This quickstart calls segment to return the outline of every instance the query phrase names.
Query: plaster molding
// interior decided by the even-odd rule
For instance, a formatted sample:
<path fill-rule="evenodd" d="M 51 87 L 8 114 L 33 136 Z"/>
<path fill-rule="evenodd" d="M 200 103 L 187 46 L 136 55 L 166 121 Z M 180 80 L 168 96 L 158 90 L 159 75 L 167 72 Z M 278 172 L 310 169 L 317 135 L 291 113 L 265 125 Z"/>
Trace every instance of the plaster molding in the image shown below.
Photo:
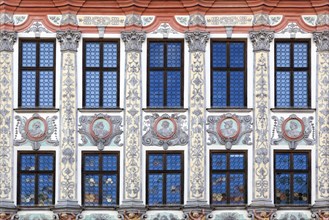
<path fill-rule="evenodd" d="M 317 18 L 317 16 L 315 15 L 302 15 L 302 18 L 305 23 L 310 26 L 316 26 Z"/>
<path fill-rule="evenodd" d="M 283 19 L 283 15 L 269 15 L 270 24 L 271 26 L 275 26 L 279 24 L 280 24 Z"/>
<path fill-rule="evenodd" d="M 189 52 L 205 52 L 206 45 L 209 39 L 209 33 L 207 32 L 193 31 L 195 32 L 186 32 L 185 35 L 186 42 L 188 43 L 189 48 Z"/>
<path fill-rule="evenodd" d="M 78 47 L 81 36 L 81 32 L 77 31 L 68 30 L 66 31 L 58 31 L 56 37 L 60 43 L 61 49 L 61 51 L 72 51 L 76 52 Z"/>
<path fill-rule="evenodd" d="M 151 33 L 154 34 L 162 34 L 163 36 L 163 38 L 168 38 L 169 34 L 178 34 L 178 32 L 171 27 L 168 23 L 163 23 L 158 27 L 159 28 Z"/>
<path fill-rule="evenodd" d="M 47 15 L 48 20 L 54 25 L 56 26 L 60 26 L 61 25 L 62 15 Z"/>
<path fill-rule="evenodd" d="M 17 33 L 15 32 L 4 31 L 0 31 L 0 52 L 4 51 L 11 52 L 13 51 L 13 47 L 15 43 L 17 40 Z"/>
<path fill-rule="evenodd" d="M 14 21 L 14 25 L 15 25 L 17 26 L 22 24 L 25 23 L 26 19 L 27 21 L 28 15 L 26 14 L 17 14 L 13 16 Z"/>
<path fill-rule="evenodd" d="M 252 26 L 253 16 L 254 15 L 219 15 L 221 16 L 213 15 L 206 15 L 205 17 L 207 25 L 207 26 L 211 27 L 214 26 Z"/>
<path fill-rule="evenodd" d="M 191 26 L 206 26 L 206 20 L 204 15 L 197 13 L 195 14 L 191 14 L 189 17 L 188 25 Z"/>
<path fill-rule="evenodd" d="M 299 33 L 304 34 L 308 32 L 306 32 L 299 27 L 297 23 L 294 22 L 288 23 L 286 27 L 282 30 L 279 32 L 277 33 L 286 34 L 284 33 L 289 33 L 291 38 L 295 38 L 297 33 Z"/>
<path fill-rule="evenodd" d="M 133 25 L 138 26 L 142 26 L 142 22 L 141 15 L 135 14 L 128 14 L 127 16 L 126 14 L 125 25 L 125 26 L 129 26 Z"/>
<path fill-rule="evenodd" d="M 250 39 L 253 45 L 253 50 L 254 52 L 261 51 L 269 51 L 270 49 L 270 44 L 274 38 L 274 32 L 270 31 L 260 30 L 262 31 L 251 31 L 250 34 Z"/>
<path fill-rule="evenodd" d="M 109 16 L 101 15 L 77 15 L 78 23 L 79 26 L 95 26 L 114 27 L 123 27 L 125 26 L 125 22 L 126 16 L 121 16 L 107 15 Z"/>
<path fill-rule="evenodd" d="M 145 32 L 137 31 L 131 31 L 129 32 L 121 32 L 121 37 L 125 44 L 125 50 L 126 52 L 130 52 L 134 51 L 137 52 L 141 52 L 142 50 L 142 45 L 145 40 L 146 34 L 145 36 Z"/>
<path fill-rule="evenodd" d="M 28 33 L 32 32 L 37 36 L 35 37 L 40 37 L 40 33 L 51 33 L 51 31 L 50 31 L 45 27 L 41 21 L 36 21 L 32 23 L 28 29 L 23 32 Z"/>
<path fill-rule="evenodd" d="M 77 16 L 76 14 L 68 13 L 64 13 L 66 14 L 62 14 L 60 22 L 60 25 L 72 25 L 76 26 L 78 25 L 78 21 Z"/>
<path fill-rule="evenodd" d="M 142 26 L 147 26 L 151 24 L 155 21 L 155 16 L 141 16 L 142 24 Z"/>
<path fill-rule="evenodd" d="M 188 16 L 182 15 L 183 16 L 178 15 L 176 16 L 175 17 L 176 22 L 183 26 L 187 27 L 189 24 L 189 22 L 190 16 L 186 15 Z"/>
<path fill-rule="evenodd" d="M 320 26 L 325 25 L 329 25 L 329 14 L 319 14 L 317 17 L 316 25 Z"/>
<path fill-rule="evenodd" d="M 313 33 L 313 39 L 316 45 L 318 53 L 319 52 L 329 52 L 329 31 L 325 31 L 323 32 L 317 32 Z"/>
<path fill-rule="evenodd" d="M 259 25 L 270 25 L 271 23 L 270 18 L 268 14 L 264 14 L 260 13 L 262 14 L 256 14 L 254 15 L 253 24 L 254 26 Z"/>
<path fill-rule="evenodd" d="M 14 20 L 13 15 L 12 13 L 8 13 L 4 12 L 5 13 L 0 13 L 0 25 L 5 24 L 14 24 Z"/>

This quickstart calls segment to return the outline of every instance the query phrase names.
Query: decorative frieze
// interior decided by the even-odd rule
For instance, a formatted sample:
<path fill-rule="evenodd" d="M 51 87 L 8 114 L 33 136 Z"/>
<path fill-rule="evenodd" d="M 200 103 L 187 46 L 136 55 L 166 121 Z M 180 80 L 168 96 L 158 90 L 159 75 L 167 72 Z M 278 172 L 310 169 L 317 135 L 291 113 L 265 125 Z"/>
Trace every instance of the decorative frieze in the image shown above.
<path fill-rule="evenodd" d="M 115 16 L 107 15 L 109 16 L 103 15 L 77 15 L 78 23 L 79 26 L 101 26 L 108 27 L 106 26 L 120 27 L 124 27 L 125 25 L 125 16 Z"/>
<path fill-rule="evenodd" d="M 274 32 L 262 30 L 263 31 L 251 31 L 250 34 L 250 39 L 253 45 L 253 50 L 254 52 L 263 51 L 269 51 L 270 49 L 270 44 L 272 41 L 274 37 Z"/>
<path fill-rule="evenodd" d="M 73 31 L 69 30 L 67 31 L 58 31 L 57 34 L 57 38 L 60 43 L 61 51 L 69 51 L 76 52 L 78 47 L 78 43 L 79 43 L 81 37 L 81 33 L 78 31 Z"/>
<path fill-rule="evenodd" d="M 205 52 L 206 44 L 208 42 L 209 38 L 209 34 L 208 32 L 204 32 L 197 31 L 193 32 L 186 32 L 185 34 L 185 38 L 188 44 L 190 53 L 197 52 Z"/>
<path fill-rule="evenodd" d="M 317 47 L 317 51 L 320 52 L 329 52 L 329 31 L 326 31 L 322 32 L 316 32 L 313 34 L 313 38 L 315 43 Z"/>
<path fill-rule="evenodd" d="M 207 25 L 208 26 L 248 26 L 252 26 L 253 16 L 254 15 L 218 15 L 220 16 L 214 15 L 206 15 L 205 17 Z"/>
<path fill-rule="evenodd" d="M 13 46 L 17 39 L 17 34 L 16 32 L 0 31 L 0 52 L 6 51 L 9 52 L 13 51 Z M 5 63 L 4 60 L 3 61 L 2 59 L 3 63 Z"/>
<path fill-rule="evenodd" d="M 125 42 L 125 51 L 128 52 L 141 52 L 142 50 L 142 44 L 145 40 L 145 32 L 142 32 L 132 31 L 130 32 L 122 32 L 121 35 L 122 40 Z"/>

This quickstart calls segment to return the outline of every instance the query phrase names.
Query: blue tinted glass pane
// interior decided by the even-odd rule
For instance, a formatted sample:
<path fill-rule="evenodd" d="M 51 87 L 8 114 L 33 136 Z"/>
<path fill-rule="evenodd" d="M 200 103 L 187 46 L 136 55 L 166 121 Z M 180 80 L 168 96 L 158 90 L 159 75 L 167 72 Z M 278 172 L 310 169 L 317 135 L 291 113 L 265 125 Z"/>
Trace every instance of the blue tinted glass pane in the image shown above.
<path fill-rule="evenodd" d="M 308 174 L 294 174 L 293 177 L 293 203 L 296 204 L 307 204 L 308 202 Z"/>
<path fill-rule="evenodd" d="M 231 154 L 229 155 L 230 159 L 230 169 L 235 170 L 244 169 L 244 155 L 242 154 Z"/>
<path fill-rule="evenodd" d="M 86 46 L 86 67 L 99 67 L 100 65 L 100 47 L 99 43 L 87 43 Z"/>
<path fill-rule="evenodd" d="M 178 71 L 169 71 L 171 72 L 167 72 L 167 106 L 170 107 L 180 107 L 181 105 L 181 73 Z"/>
<path fill-rule="evenodd" d="M 181 168 L 181 155 L 179 154 L 168 154 L 166 159 L 167 161 L 167 170 L 180 170 Z"/>
<path fill-rule="evenodd" d="M 227 184 L 226 186 L 227 181 L 226 178 L 226 174 L 212 174 L 212 180 L 211 184 L 212 190 L 212 203 L 215 204 L 225 204 L 227 203 L 228 195 L 226 194 L 227 190 Z"/>
<path fill-rule="evenodd" d="M 21 155 L 21 165 L 20 170 L 27 170 L 31 171 L 36 169 L 36 163 L 35 159 L 36 159 L 35 155 L 27 154 L 23 154 L 25 155 Z"/>
<path fill-rule="evenodd" d="M 163 155 L 159 154 L 151 154 L 153 155 L 149 155 L 149 170 L 163 170 L 164 168 L 164 166 Z"/>
<path fill-rule="evenodd" d="M 163 107 L 164 105 L 163 99 L 164 97 L 164 83 L 163 72 L 161 71 L 151 71 L 149 75 L 150 79 L 149 80 L 149 106 L 152 107 Z"/>
<path fill-rule="evenodd" d="M 85 175 L 84 180 L 84 199 L 85 205 L 89 205 L 90 206 L 99 204 L 99 176 L 97 175 Z"/>
<path fill-rule="evenodd" d="M 22 74 L 22 84 L 21 93 L 22 91 L 21 97 L 22 103 L 22 107 L 35 107 L 36 105 L 35 101 L 36 97 L 36 73 L 33 71 L 23 71 Z"/>
<path fill-rule="evenodd" d="M 212 169 L 217 170 L 226 170 L 227 168 L 227 159 L 226 154 L 214 154 L 214 152 L 211 156 L 212 162 L 211 167 L 212 165 Z"/>
<path fill-rule="evenodd" d="M 38 204 L 41 205 L 51 205 L 53 202 L 53 185 L 54 181 L 53 176 L 52 174 L 40 174 L 38 177 Z"/>
<path fill-rule="evenodd" d="M 148 179 L 148 202 L 150 205 L 161 204 L 163 203 L 163 174 L 149 174 Z"/>
<path fill-rule="evenodd" d="M 39 155 L 39 170 L 47 170 L 49 171 L 55 169 L 53 168 L 54 160 L 54 156 L 52 155 Z"/>
<path fill-rule="evenodd" d="M 117 175 L 103 175 L 103 187 L 102 185 L 103 191 L 102 197 L 103 199 L 102 204 L 105 205 L 111 205 L 116 204 L 117 200 L 117 179 Z"/>
<path fill-rule="evenodd" d="M 276 174 L 276 178 L 275 182 L 276 188 L 275 194 L 276 198 L 278 204 L 285 204 L 289 203 L 290 191 L 290 178 L 289 174 Z"/>
<path fill-rule="evenodd" d="M 36 67 L 36 43 L 30 42 L 25 42 L 23 43 L 22 44 L 22 66 L 25 67 Z"/>
<path fill-rule="evenodd" d="M 308 105 L 308 87 L 307 72 L 294 72 L 294 107 L 307 107 Z"/>
<path fill-rule="evenodd" d="M 294 154 L 293 157 L 293 168 L 299 170 L 307 170 L 308 168 L 308 155 L 306 154 Z"/>
<path fill-rule="evenodd" d="M 181 182 L 181 174 L 167 174 L 166 179 L 166 203 L 169 204 L 180 204 L 181 202 L 181 187 L 182 189 Z"/>
<path fill-rule="evenodd" d="M 277 107 L 290 107 L 290 73 L 288 72 L 277 72 L 276 75 L 276 97 Z"/>
<path fill-rule="evenodd" d="M 215 107 L 226 107 L 227 105 L 227 76 L 226 72 L 222 71 L 217 71 L 213 72 L 212 91 L 212 106 Z"/>
<path fill-rule="evenodd" d="M 103 171 L 116 171 L 117 169 L 118 158 L 117 157 L 119 156 L 115 155 L 103 155 Z"/>
<path fill-rule="evenodd" d="M 53 67 L 54 65 L 54 43 L 48 42 L 42 42 L 44 43 L 40 43 L 40 67 Z"/>
<path fill-rule="evenodd" d="M 294 67 L 307 67 L 308 65 L 308 44 L 306 43 L 294 43 Z"/>
<path fill-rule="evenodd" d="M 162 43 L 150 43 L 149 59 L 150 61 L 149 66 L 152 67 L 163 67 L 164 65 L 164 44 Z"/>
<path fill-rule="evenodd" d="M 290 156 L 289 154 L 281 153 L 276 153 L 275 156 L 275 169 L 283 170 L 287 170 L 290 169 Z"/>
<path fill-rule="evenodd" d="M 245 193 L 245 188 L 244 183 L 245 179 L 244 178 L 244 174 L 230 174 L 230 203 L 233 204 L 238 204 L 245 203 L 244 195 Z"/>
<path fill-rule="evenodd" d="M 100 79 L 99 72 L 91 71 L 87 71 L 86 74 L 85 96 L 85 103 L 86 107 L 94 108 L 99 107 L 99 103 L 100 87 Z"/>
<path fill-rule="evenodd" d="M 290 43 L 277 43 L 276 46 L 276 66 L 279 67 L 290 67 Z"/>
<path fill-rule="evenodd" d="M 52 71 L 41 71 L 40 74 L 39 93 L 39 106 L 42 107 L 46 108 L 53 107 L 53 100 L 54 96 L 53 85 L 54 82 L 53 73 Z"/>
<path fill-rule="evenodd" d="M 212 44 L 212 57 L 213 67 L 226 67 L 227 65 L 227 59 L 226 61 L 227 54 L 226 43 L 219 43 L 217 42 Z"/>
<path fill-rule="evenodd" d="M 104 43 L 103 48 L 103 67 L 110 67 L 114 68 L 117 67 L 117 44 L 115 43 Z"/>
<path fill-rule="evenodd" d="M 103 75 L 103 107 L 108 108 L 118 107 L 117 106 L 117 83 L 117 73 L 115 72 L 104 72 Z"/>
<path fill-rule="evenodd" d="M 243 107 L 244 105 L 244 73 L 242 72 L 231 72 L 230 75 L 230 106 L 233 107 Z"/>
<path fill-rule="evenodd" d="M 86 155 L 85 158 L 84 165 L 84 169 L 87 171 L 98 171 L 100 169 L 99 164 L 99 156 L 97 155 Z"/>
<path fill-rule="evenodd" d="M 19 204 L 27 206 L 34 205 L 35 203 L 35 175 L 33 174 L 21 174 L 20 179 L 20 199 L 21 203 Z"/>
<path fill-rule="evenodd" d="M 180 67 L 181 65 L 181 52 L 182 54 L 181 47 L 181 43 L 168 43 L 167 46 L 167 67 Z"/>
<path fill-rule="evenodd" d="M 230 67 L 244 67 L 244 43 L 230 43 Z"/>

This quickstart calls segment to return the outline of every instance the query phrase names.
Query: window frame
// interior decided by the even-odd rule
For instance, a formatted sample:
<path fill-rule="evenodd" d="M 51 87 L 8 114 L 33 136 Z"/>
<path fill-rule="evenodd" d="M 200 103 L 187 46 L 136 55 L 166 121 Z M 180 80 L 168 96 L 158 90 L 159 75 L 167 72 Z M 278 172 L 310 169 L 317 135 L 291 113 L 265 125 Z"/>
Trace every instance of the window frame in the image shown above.
<path fill-rule="evenodd" d="M 237 108 L 239 109 L 243 109 L 247 108 L 248 102 L 248 93 L 247 95 L 248 89 L 248 80 L 247 65 L 248 67 L 247 58 L 247 52 L 248 52 L 247 48 L 248 44 L 247 43 L 247 39 L 242 38 L 226 39 L 217 38 L 213 38 L 210 42 L 210 73 L 211 77 L 210 88 L 210 94 L 211 98 L 210 100 L 211 108 L 229 109 L 233 109 Z M 230 103 L 230 72 L 232 72 L 233 71 L 243 71 L 244 73 L 244 106 L 239 107 L 237 106 L 231 106 Z M 225 71 L 226 73 L 227 78 L 226 101 L 226 107 L 217 107 L 213 105 L 213 94 L 214 90 L 212 82 L 213 82 L 213 72 L 216 71 Z M 244 67 L 228 67 L 230 63 L 230 43 L 244 43 Z M 214 51 L 213 48 L 213 44 L 217 42 L 226 43 L 226 49 L 227 53 L 226 56 L 226 60 L 227 64 L 225 68 L 221 67 L 213 67 L 213 55 Z"/>
<path fill-rule="evenodd" d="M 297 150 L 274 150 L 273 166 L 274 184 L 273 183 L 274 189 L 274 202 L 275 206 L 308 206 L 311 204 L 312 182 L 311 183 L 312 177 L 312 164 L 311 159 L 312 159 L 310 150 L 301 150 L 295 151 Z M 308 199 L 306 204 L 298 204 L 292 203 L 293 199 L 293 178 L 291 178 L 295 173 L 300 174 L 305 174 L 305 173 L 309 175 L 308 182 Z M 277 203 L 276 194 L 276 188 L 277 190 L 276 183 L 276 174 L 278 173 L 289 174 L 290 180 L 290 190 L 289 203 L 285 204 L 283 204 Z M 297 173 L 293 168 L 293 155 L 296 154 L 301 154 L 299 153 L 305 154 L 306 152 L 308 159 L 308 169 L 306 170 L 297 170 Z M 279 153 L 289 154 L 290 164 L 290 168 L 286 170 L 277 170 L 276 167 L 276 154 Z"/>
<path fill-rule="evenodd" d="M 54 151 L 37 151 L 39 152 L 31 151 L 18 151 L 17 154 L 17 197 L 17 206 L 22 207 L 51 207 L 55 205 L 56 175 L 56 152 Z M 38 180 L 39 180 L 38 176 L 41 174 L 52 174 L 53 176 L 53 187 L 52 200 L 52 204 L 48 205 L 42 205 L 38 204 L 38 194 L 39 190 L 38 188 L 39 184 Z M 35 201 L 34 205 L 22 205 L 20 196 L 21 194 L 21 184 L 20 175 L 22 174 L 31 174 L 35 175 L 35 187 L 34 191 Z M 22 170 L 21 169 L 21 155 L 22 155 L 31 154 L 36 156 L 36 167 L 34 171 Z M 39 163 L 38 161 L 39 155 L 48 155 L 46 154 L 54 156 L 53 157 L 53 170 L 51 171 L 40 171 L 39 168 Z"/>
<path fill-rule="evenodd" d="M 209 200 L 210 205 L 215 206 L 232 206 L 230 205 L 239 206 L 244 206 L 248 204 L 248 151 L 246 150 L 210 150 L 209 155 L 209 167 L 210 173 L 209 171 L 210 177 L 209 179 L 210 183 L 210 190 L 209 188 L 210 194 L 210 202 Z M 232 203 L 230 201 L 230 182 L 228 177 L 226 183 L 227 187 L 228 186 L 226 190 L 227 195 L 227 202 L 224 204 L 219 204 L 213 203 L 213 199 L 212 198 L 213 192 L 212 188 L 213 184 L 213 174 L 225 174 L 226 176 L 232 174 L 230 173 L 237 174 L 242 173 L 245 175 L 244 184 L 245 191 L 244 194 L 244 198 L 245 202 L 243 203 L 238 204 Z M 212 155 L 213 153 L 226 154 L 226 167 L 229 168 L 230 162 L 228 157 L 232 154 L 243 154 L 244 156 L 244 169 L 242 170 L 229 170 L 231 169 L 221 170 L 214 170 L 212 167 Z"/>
<path fill-rule="evenodd" d="M 89 207 L 87 208 L 96 207 L 115 207 L 119 205 L 120 195 L 120 182 L 121 184 L 120 177 L 120 151 L 82 151 L 81 154 L 81 203 L 83 207 Z M 99 186 L 99 188 L 98 193 L 99 191 L 99 200 L 98 205 L 86 205 L 85 202 L 85 186 L 84 188 L 85 180 L 84 176 L 89 174 L 93 174 L 102 177 L 105 175 L 117 174 L 117 179 L 116 194 L 117 196 L 115 204 L 105 205 L 102 204 L 103 198 L 103 193 L 102 195 L 103 187 L 102 189 L 103 184 L 101 180 Z M 102 156 L 105 155 L 116 155 L 117 157 L 117 171 L 104 171 L 100 169 L 97 171 L 85 171 L 85 156 L 87 155 L 95 155 L 99 156 L 99 167 L 102 168 L 103 162 Z"/>
<path fill-rule="evenodd" d="M 184 45 L 184 39 L 176 38 L 167 39 L 149 38 L 151 39 L 147 39 L 147 108 L 152 109 L 156 109 L 160 108 L 161 109 L 179 109 L 184 108 L 184 53 L 185 50 Z M 180 105 L 179 107 L 175 107 L 169 106 L 168 108 L 167 101 L 167 72 L 170 71 L 180 71 L 181 73 L 181 80 L 180 84 L 181 86 L 180 95 L 181 93 Z M 163 100 L 164 105 L 161 107 L 158 106 L 154 107 L 150 106 L 150 72 L 152 71 L 163 71 L 164 83 L 163 87 L 164 91 Z M 181 43 L 181 66 L 179 67 L 167 67 L 167 43 L 171 43 L 172 42 L 177 42 Z M 150 67 L 150 43 L 154 43 L 163 43 L 164 45 L 164 67 Z"/>
<path fill-rule="evenodd" d="M 19 41 L 19 61 L 18 80 L 19 84 L 18 93 L 18 107 L 24 109 L 54 109 L 56 105 L 56 39 L 50 38 L 21 38 Z M 40 73 L 42 71 L 53 71 L 53 100 L 52 107 L 40 107 L 39 102 Z M 35 105 L 34 107 L 30 107 L 22 106 L 22 87 L 23 89 L 22 80 L 22 72 L 26 70 L 29 71 L 35 71 L 36 73 L 36 81 L 35 90 L 36 88 L 35 97 Z M 44 43 L 42 42 L 53 43 L 53 67 L 40 67 L 40 43 Z M 23 67 L 23 43 L 27 43 L 31 43 L 35 42 L 36 44 L 36 67 Z"/>
<path fill-rule="evenodd" d="M 146 154 L 146 205 L 149 206 L 167 206 L 174 205 L 179 206 L 184 204 L 184 173 L 185 169 L 184 164 L 184 151 L 147 151 Z M 167 204 L 166 202 L 167 198 L 166 187 L 166 175 L 169 174 L 173 174 L 178 173 L 180 173 L 181 177 L 181 193 L 180 197 L 181 203 L 177 204 Z M 149 174 L 164 174 L 165 178 L 164 176 L 162 183 L 163 183 L 163 192 L 162 204 L 149 204 L 149 192 L 148 187 L 149 189 L 149 183 L 148 178 Z M 149 155 L 153 155 L 151 154 L 160 154 L 164 156 L 164 158 L 163 162 L 164 166 L 163 170 L 149 170 Z M 181 169 L 179 170 L 167 170 L 166 163 L 168 154 L 180 154 L 181 156 Z"/>
<path fill-rule="evenodd" d="M 95 38 L 85 38 L 87 39 L 83 39 L 83 52 L 82 57 L 83 61 L 82 65 L 83 89 L 82 88 L 83 92 L 82 91 L 83 97 L 82 103 L 84 109 L 116 109 L 120 108 L 120 39 L 115 39 L 107 38 L 103 39 Z M 103 90 L 104 86 L 102 82 L 103 82 L 103 72 L 107 72 L 105 71 L 112 71 L 117 73 L 117 88 L 116 107 L 103 107 Z M 99 86 L 100 90 L 99 97 L 99 101 L 100 105 L 97 107 L 86 107 L 86 72 L 88 71 L 97 71 L 99 72 L 100 80 Z M 103 67 L 103 63 L 104 59 L 103 54 L 103 47 L 104 43 L 116 43 L 117 45 L 117 66 L 116 68 L 110 67 Z M 99 43 L 100 45 L 100 50 L 99 54 L 100 62 L 100 66 L 98 67 L 86 67 L 86 60 L 87 62 L 86 53 L 86 44 L 89 43 Z"/>
<path fill-rule="evenodd" d="M 279 39 L 275 39 L 274 50 L 274 89 L 275 87 L 274 96 L 275 96 L 274 101 L 275 108 L 280 109 L 310 109 L 311 107 L 311 68 L 311 40 L 309 39 L 281 39 L 277 38 Z M 294 104 L 294 82 L 293 80 L 295 71 L 303 71 L 307 72 L 307 106 L 303 107 L 295 107 Z M 288 107 L 278 107 L 277 104 L 277 72 L 280 71 L 284 71 L 289 72 L 290 80 L 290 106 Z M 308 65 L 305 69 L 305 67 L 293 67 L 294 63 L 294 51 L 293 47 L 294 43 L 307 43 L 307 47 L 308 59 L 307 58 Z M 279 43 L 289 43 L 290 45 L 290 67 L 277 67 L 277 44 Z"/>

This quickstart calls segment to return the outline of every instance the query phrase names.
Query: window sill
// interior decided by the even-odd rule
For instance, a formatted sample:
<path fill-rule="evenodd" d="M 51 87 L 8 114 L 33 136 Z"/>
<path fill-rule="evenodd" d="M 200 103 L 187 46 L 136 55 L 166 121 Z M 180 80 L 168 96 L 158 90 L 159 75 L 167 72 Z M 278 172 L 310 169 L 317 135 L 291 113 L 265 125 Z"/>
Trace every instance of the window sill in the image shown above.
<path fill-rule="evenodd" d="M 293 209 L 306 210 L 310 210 L 312 207 L 312 205 L 310 204 L 295 205 L 291 204 L 281 204 L 283 205 L 276 204 L 275 207 L 279 210 L 289 210 Z"/>
<path fill-rule="evenodd" d="M 143 108 L 142 110 L 145 112 L 179 112 L 183 113 L 189 110 L 186 108 Z"/>
<path fill-rule="evenodd" d="M 270 109 L 272 112 L 285 113 L 313 113 L 317 110 L 316 109 L 308 108 L 272 108 Z"/>
<path fill-rule="evenodd" d="M 78 111 L 81 112 L 88 112 L 86 113 L 93 112 L 97 113 L 106 112 L 121 112 L 125 109 L 121 108 L 78 108 Z"/>
<path fill-rule="evenodd" d="M 224 113 L 231 112 L 242 112 L 247 113 L 252 112 L 253 109 L 251 108 L 207 108 L 206 110 L 209 112 L 226 112 Z"/>
<path fill-rule="evenodd" d="M 219 205 L 211 204 L 210 207 L 214 210 L 220 210 L 235 209 L 233 210 L 245 209 L 247 208 L 247 204 L 229 204 Z"/>
<path fill-rule="evenodd" d="M 18 205 L 17 208 L 17 209 L 22 211 L 27 210 L 31 211 L 36 210 L 43 210 L 47 211 L 46 210 L 48 211 L 54 209 L 54 205 L 48 206 L 37 206 L 39 205 L 31 206 L 22 206 Z"/>
<path fill-rule="evenodd" d="M 120 207 L 117 205 L 114 205 L 110 206 L 82 206 L 82 209 L 87 211 L 90 210 L 116 210 Z"/>
<path fill-rule="evenodd" d="M 19 113 L 55 113 L 59 112 L 59 109 L 53 108 L 18 108 L 13 110 L 16 112 Z"/>
<path fill-rule="evenodd" d="M 167 209 L 174 210 L 182 210 L 184 206 L 181 204 L 165 205 L 167 204 L 159 204 L 157 205 L 146 205 L 147 210 L 169 210 Z"/>

